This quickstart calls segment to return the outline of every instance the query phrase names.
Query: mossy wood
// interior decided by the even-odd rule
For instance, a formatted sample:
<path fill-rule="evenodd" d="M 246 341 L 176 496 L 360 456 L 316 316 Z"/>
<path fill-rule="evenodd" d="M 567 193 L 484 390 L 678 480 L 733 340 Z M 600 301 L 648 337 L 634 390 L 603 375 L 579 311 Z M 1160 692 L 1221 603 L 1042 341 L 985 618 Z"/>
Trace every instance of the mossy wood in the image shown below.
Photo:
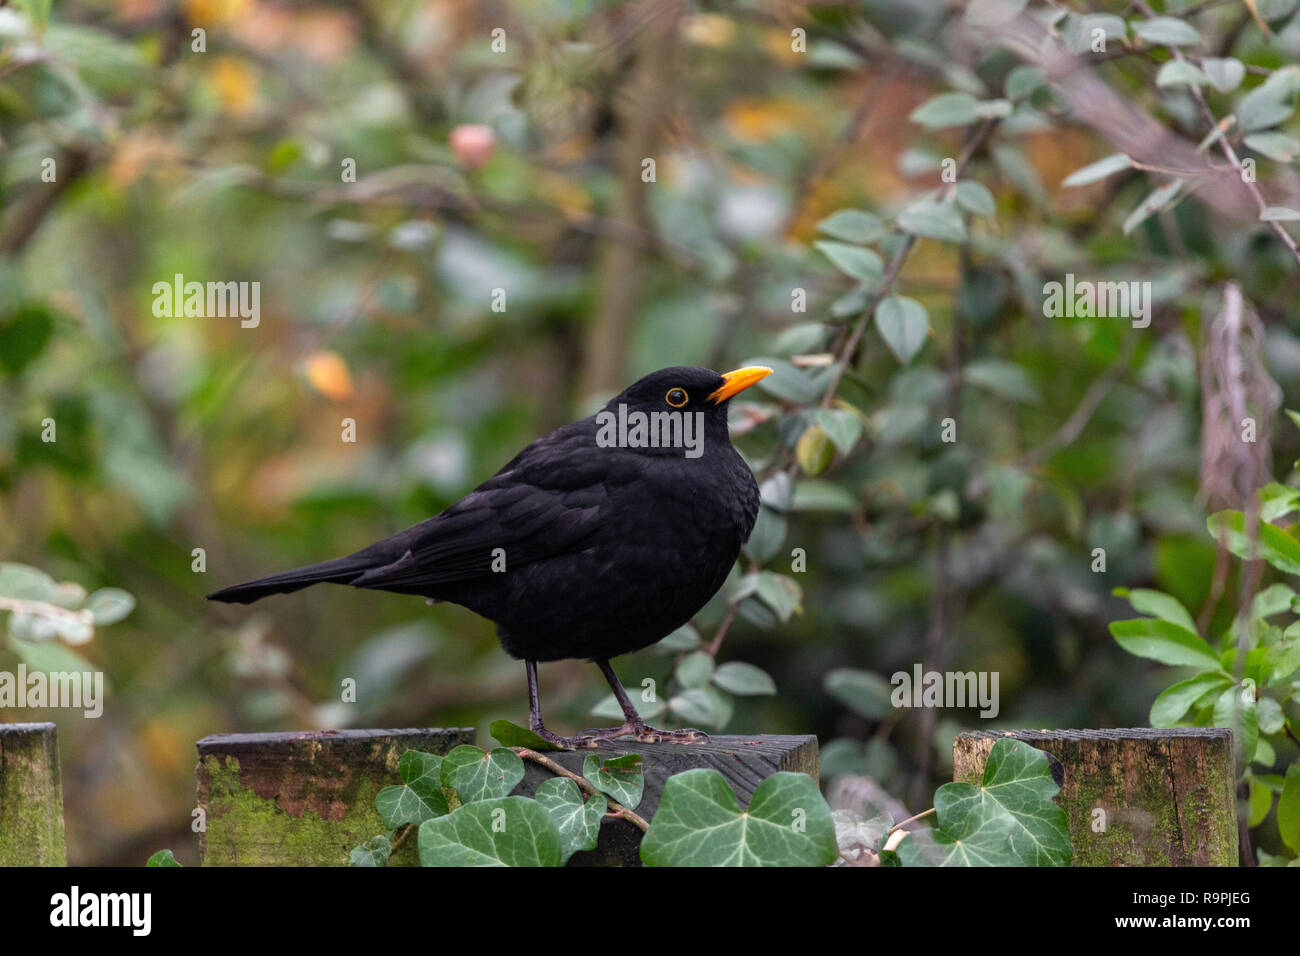
<path fill-rule="evenodd" d="M 401 755 L 410 748 L 443 755 L 458 745 L 475 743 L 474 729 L 406 729 L 214 735 L 198 741 L 198 805 L 203 811 L 206 831 L 199 834 L 203 865 L 247 865 L 346 866 L 351 849 L 386 831 L 375 808 L 375 795 L 387 785 L 399 783 L 398 766 Z M 391 865 L 414 865 L 417 861 L 415 839 L 410 839 L 395 853 Z"/>
<path fill-rule="evenodd" d="M 1238 832 L 1234 788 L 1235 772 L 1231 731 L 1225 728 L 1049 730 L 983 731 L 959 734 L 954 743 L 954 781 L 980 782 L 988 753 L 997 740 L 1009 736 L 1051 754 L 1060 763 L 1058 779 L 1062 789 L 1057 798 L 1068 818 L 1076 866 L 1236 866 L 1238 862 Z"/>
<path fill-rule="evenodd" d="M 803 772 L 818 780 L 819 767 L 817 737 L 810 735 L 779 735 L 751 736 L 713 735 L 706 744 L 685 745 L 670 743 L 644 744 L 630 740 L 602 741 L 596 750 L 550 752 L 545 755 L 571 772 L 581 775 L 585 757 L 591 753 L 602 759 L 629 753 L 642 754 L 645 779 L 642 799 L 634 811 L 649 822 L 655 813 L 665 781 L 674 774 L 697 768 L 713 768 L 723 774 L 742 807 L 747 806 L 757 786 L 777 771 Z M 641 831 L 627 821 L 606 819 L 602 824 L 597 849 L 575 853 L 568 864 L 572 866 L 640 865 L 639 850 Z M 531 761 L 525 761 L 526 775 L 513 793 L 531 796 L 540 784 L 555 774 Z"/>
<path fill-rule="evenodd" d="M 0 866 L 65 866 L 66 858 L 62 797 L 56 726 L 52 723 L 0 723 Z"/>

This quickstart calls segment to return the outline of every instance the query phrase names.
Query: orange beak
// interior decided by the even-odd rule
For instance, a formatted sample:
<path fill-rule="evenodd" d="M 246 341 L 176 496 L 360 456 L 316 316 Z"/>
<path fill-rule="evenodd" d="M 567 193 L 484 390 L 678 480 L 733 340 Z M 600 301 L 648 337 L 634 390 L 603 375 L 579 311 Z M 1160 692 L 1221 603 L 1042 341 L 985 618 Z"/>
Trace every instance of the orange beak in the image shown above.
<path fill-rule="evenodd" d="M 719 404 L 771 374 L 773 369 L 763 366 L 753 366 L 738 369 L 727 373 L 723 375 L 724 384 L 707 397 L 715 404 Z"/>

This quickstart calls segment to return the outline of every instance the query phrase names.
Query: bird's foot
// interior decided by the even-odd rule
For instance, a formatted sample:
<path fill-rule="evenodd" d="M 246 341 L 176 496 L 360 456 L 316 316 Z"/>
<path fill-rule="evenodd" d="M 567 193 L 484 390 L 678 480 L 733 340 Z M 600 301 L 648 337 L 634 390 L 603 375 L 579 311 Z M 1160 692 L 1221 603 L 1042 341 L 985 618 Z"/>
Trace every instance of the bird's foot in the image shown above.
<path fill-rule="evenodd" d="M 567 750 L 580 749 L 595 749 L 596 741 L 592 733 L 586 733 L 573 737 L 564 737 L 551 732 L 539 722 L 531 725 L 530 729 L 541 738 L 556 747 Z"/>
<path fill-rule="evenodd" d="M 622 727 L 603 730 L 589 730 L 583 732 L 581 739 L 592 742 L 583 746 L 595 747 L 597 741 L 615 739 L 620 737 L 631 736 L 641 743 L 652 743 L 665 742 L 687 744 L 703 744 L 709 740 L 709 734 L 691 727 L 677 730 L 663 730 L 651 727 L 642 721 L 627 721 Z"/>

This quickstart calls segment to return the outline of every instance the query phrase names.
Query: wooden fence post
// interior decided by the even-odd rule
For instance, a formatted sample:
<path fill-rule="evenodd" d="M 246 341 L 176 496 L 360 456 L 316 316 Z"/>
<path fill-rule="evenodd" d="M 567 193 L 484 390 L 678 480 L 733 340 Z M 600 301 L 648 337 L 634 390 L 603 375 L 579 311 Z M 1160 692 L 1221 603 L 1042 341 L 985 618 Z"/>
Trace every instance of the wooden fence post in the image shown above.
<path fill-rule="evenodd" d="M 443 755 L 458 745 L 475 743 L 472 729 L 345 730 L 341 731 L 213 735 L 198 741 L 198 806 L 203 812 L 205 830 L 199 838 L 203 865 L 347 865 L 351 849 L 386 831 L 373 804 L 379 789 L 399 782 L 398 765 L 401 755 L 409 748 Z M 408 841 L 391 860 L 391 866 L 416 863 L 415 841 Z"/>
<path fill-rule="evenodd" d="M 997 740 L 1009 736 L 1053 755 L 1060 763 L 1062 789 L 1057 799 L 1067 814 L 1076 866 L 1238 866 L 1238 837 L 1235 791 L 1235 770 L 1231 731 L 1225 728 L 1148 729 L 1135 728 L 1107 730 L 1050 730 L 980 731 L 960 734 L 953 744 L 954 780 L 979 783 L 989 751 Z"/>
<path fill-rule="evenodd" d="M 684 745 L 669 743 L 644 744 L 629 740 L 602 742 L 596 750 L 548 752 L 546 756 L 573 773 L 581 774 L 586 755 L 593 754 L 600 759 L 631 753 L 642 754 L 645 778 L 643 797 L 634 812 L 650 821 L 657 808 L 664 784 L 669 776 L 689 769 L 710 768 L 721 772 L 743 807 L 747 806 L 756 788 L 765 778 L 779 771 L 803 772 L 819 779 L 818 741 L 814 735 L 759 735 L 751 736 L 713 735 L 706 744 Z M 568 863 L 572 866 L 640 866 L 639 849 L 642 832 L 626 820 L 603 820 L 596 850 L 576 852 Z M 525 776 L 513 793 L 530 797 L 541 783 L 555 775 L 531 761 L 525 761 Z"/>
<path fill-rule="evenodd" d="M 56 725 L 52 723 L 0 723 L 0 866 L 66 866 L 66 855 L 61 784 Z"/>

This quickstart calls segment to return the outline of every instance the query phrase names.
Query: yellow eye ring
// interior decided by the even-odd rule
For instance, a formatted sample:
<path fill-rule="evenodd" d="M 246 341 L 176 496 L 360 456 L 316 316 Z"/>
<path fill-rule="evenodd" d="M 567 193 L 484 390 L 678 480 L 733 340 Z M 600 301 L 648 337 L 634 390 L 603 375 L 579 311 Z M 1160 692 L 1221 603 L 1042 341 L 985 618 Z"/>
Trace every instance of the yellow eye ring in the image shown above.
<path fill-rule="evenodd" d="M 678 388 L 674 388 L 669 390 L 665 397 L 666 403 L 675 408 L 681 408 L 689 401 L 689 397 L 685 390 Z"/>

